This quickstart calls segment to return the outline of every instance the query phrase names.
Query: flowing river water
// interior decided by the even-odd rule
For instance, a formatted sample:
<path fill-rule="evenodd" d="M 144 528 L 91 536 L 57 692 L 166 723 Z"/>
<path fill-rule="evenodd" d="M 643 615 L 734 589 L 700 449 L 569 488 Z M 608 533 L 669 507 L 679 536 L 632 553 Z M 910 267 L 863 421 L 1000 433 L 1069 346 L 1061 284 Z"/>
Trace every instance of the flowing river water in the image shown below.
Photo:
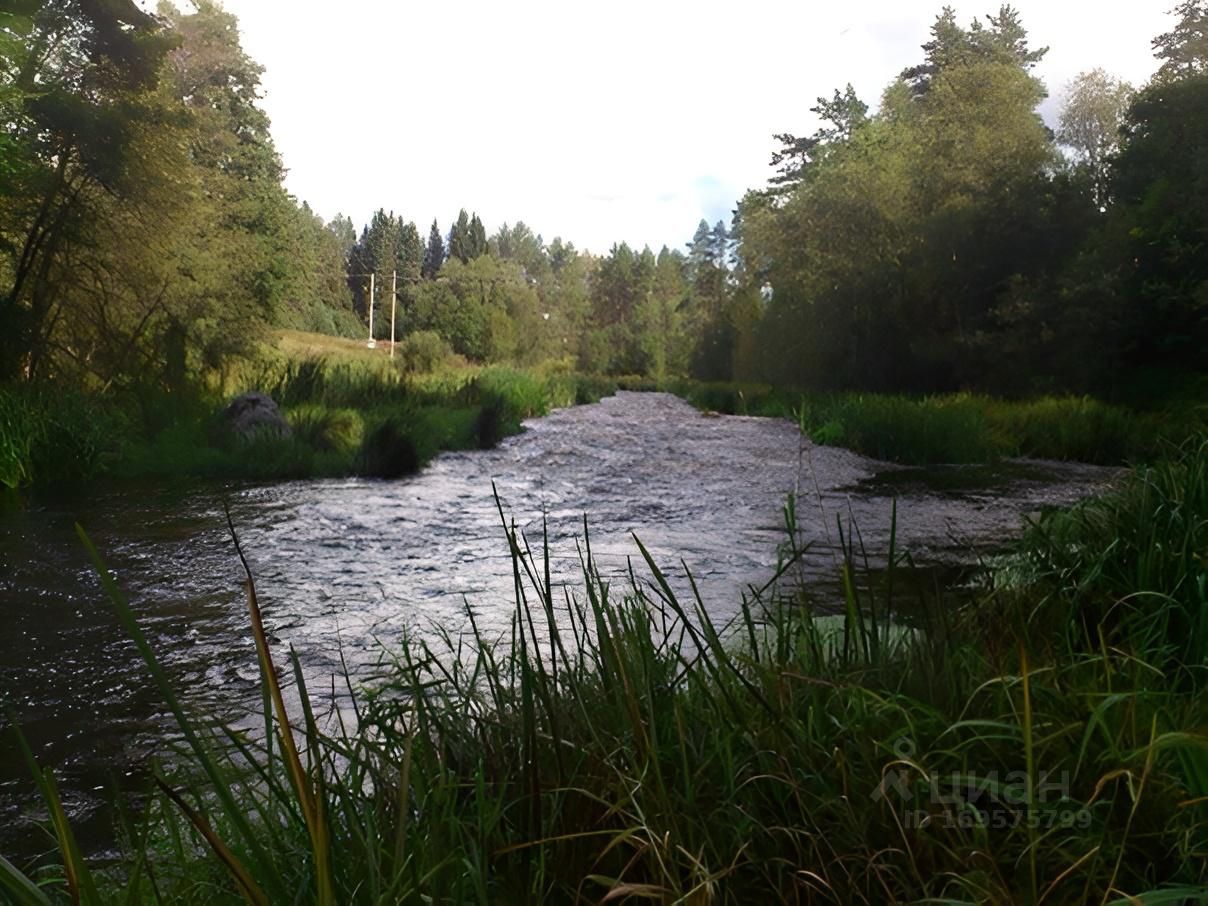
<path fill-rule="evenodd" d="M 706 607 L 721 620 L 736 612 L 744 588 L 770 578 L 784 533 L 782 510 L 787 494 L 797 492 L 798 531 L 808 544 L 805 579 L 831 588 L 837 573 L 837 518 L 858 525 L 865 549 L 876 559 L 887 551 L 893 501 L 897 500 L 897 544 L 922 564 L 966 563 L 1018 535 L 1024 515 L 1096 492 L 1112 479 L 1112 470 L 1046 462 L 1013 462 L 991 467 L 902 468 L 806 441 L 787 420 L 703 415 L 672 395 L 623 392 L 595 404 L 556 411 L 490 451 L 443 454 L 416 476 L 398 481 L 318 480 L 265 485 L 229 484 L 126 486 L 74 498 L 35 501 L 0 519 L 0 695 L 13 708 L 41 763 L 55 768 L 69 813 L 84 838 L 102 842 L 110 836 L 106 789 L 144 766 L 166 729 L 165 711 L 132 644 L 122 632 L 73 530 L 79 520 L 104 556 L 186 701 L 223 708 L 258 701 L 256 664 L 239 567 L 222 510 L 226 502 L 255 576 L 269 632 L 280 650 L 292 643 L 317 688 L 339 672 L 341 651 L 354 673 L 366 669 L 404 631 L 465 630 L 469 605 L 488 634 L 507 630 L 514 607 L 512 561 L 492 486 L 506 513 L 539 549 L 543 522 L 548 526 L 554 581 L 576 589 L 583 518 L 587 517 L 593 555 L 605 573 L 623 574 L 629 557 L 641 563 L 632 532 L 682 586 L 682 561 L 692 570 Z M 0 851 L 36 851 L 37 799 L 10 732 L 0 737 Z"/>

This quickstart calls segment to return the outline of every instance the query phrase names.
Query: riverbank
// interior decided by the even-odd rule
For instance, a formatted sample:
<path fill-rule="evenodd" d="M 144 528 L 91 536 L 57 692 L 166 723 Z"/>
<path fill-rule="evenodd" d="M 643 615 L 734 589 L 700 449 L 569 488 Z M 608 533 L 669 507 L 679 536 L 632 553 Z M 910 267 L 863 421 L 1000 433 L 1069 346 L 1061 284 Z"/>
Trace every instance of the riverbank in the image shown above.
<path fill-rule="evenodd" d="M 790 418 L 816 443 L 844 447 L 881 460 L 911 465 L 993 462 L 1004 458 L 1027 457 L 1112 465 L 1157 460 L 1180 443 L 1208 430 L 1208 391 L 1204 381 L 1186 379 L 1144 409 L 1085 397 L 1048 397 L 1016 402 L 963 393 L 922 397 L 848 393 L 821 393 L 758 385 L 582 375 L 555 366 L 524 370 L 499 366 L 481 367 L 427 353 L 423 343 L 400 344 L 397 360 L 355 341 L 282 330 L 257 358 L 208 381 L 205 388 L 174 396 L 133 388 L 100 396 L 48 386 L 0 386 L 0 488 L 87 482 L 100 477 L 123 479 L 178 477 L 271 480 L 358 475 L 392 477 L 415 471 L 442 450 L 486 448 L 520 429 L 522 421 L 563 406 L 593 401 L 618 389 L 670 391 L 706 412 Z M 221 410 L 233 395 L 255 390 L 272 396 L 291 426 L 291 436 L 235 440 L 225 428 Z"/>
<path fill-rule="evenodd" d="M 234 380 L 229 392 L 201 392 L 180 399 L 158 394 L 95 398 L 83 393 L 38 387 L 0 388 L 0 487 L 15 488 L 84 483 L 103 477 L 119 480 L 151 478 L 229 478 L 272 480 L 357 475 L 392 478 L 415 471 L 440 451 L 487 448 L 519 430 L 524 419 L 547 414 L 551 409 L 594 400 L 614 387 L 609 383 L 573 375 L 529 372 L 499 367 L 453 369 L 413 376 L 391 367 L 367 367 L 355 362 L 304 359 L 269 362 Z M 268 435 L 239 440 L 227 429 L 222 412 L 229 397 L 250 390 L 267 393 L 277 402 L 290 428 L 289 436 Z"/>
<path fill-rule="evenodd" d="M 632 389 L 649 386 L 675 393 L 703 410 L 734 414 L 793 418 L 814 443 L 844 447 L 881 460 L 910 465 L 945 463 L 984 463 L 1019 457 L 1116 465 L 1162 458 L 1187 440 L 1208 432 L 1208 382 L 1188 377 L 1176 391 L 1168 387 L 1163 396 L 1143 407 L 1076 396 L 1047 396 L 1024 400 L 1008 400 L 967 393 L 923 396 L 858 393 L 823 393 L 755 385 L 670 381 L 659 384 L 621 380 L 620 386 Z"/>
<path fill-rule="evenodd" d="M 581 583 L 569 605 L 549 587 L 540 536 L 507 541 L 524 594 L 516 599 L 510 633 L 496 645 L 471 620 L 474 644 L 415 637 L 392 653 L 385 686 L 355 694 L 360 731 L 328 732 L 285 691 L 274 709 L 297 717 L 269 750 L 240 735 L 215 734 L 181 710 L 189 758 L 164 765 L 159 796 L 129 825 L 118 862 L 91 867 L 73 856 L 65 822 L 58 827 L 72 872 L 44 868 L 46 903 L 74 884 L 87 904 L 121 890 L 130 902 L 594 902 L 642 897 L 667 902 L 1194 902 L 1208 882 L 1208 740 L 1201 725 L 1208 702 L 1208 575 L 1208 447 L 1201 444 L 1156 467 L 1136 471 L 1115 494 L 1046 517 L 968 593 L 960 609 L 931 596 L 908 600 L 893 576 L 906 564 L 890 543 L 888 573 L 866 573 L 858 543 L 847 541 L 839 568 L 849 604 L 843 617 L 825 619 L 770 586 L 747 601 L 729 627 L 711 619 L 702 601 L 676 592 L 652 556 L 626 586 L 602 577 L 587 543 Z M 781 550 L 786 571 L 803 551 L 790 531 Z M 303 677 L 284 651 L 275 651 L 279 669 Z M 264 666 L 271 642 L 255 632 Z M 131 632 L 134 617 L 110 588 Z"/>

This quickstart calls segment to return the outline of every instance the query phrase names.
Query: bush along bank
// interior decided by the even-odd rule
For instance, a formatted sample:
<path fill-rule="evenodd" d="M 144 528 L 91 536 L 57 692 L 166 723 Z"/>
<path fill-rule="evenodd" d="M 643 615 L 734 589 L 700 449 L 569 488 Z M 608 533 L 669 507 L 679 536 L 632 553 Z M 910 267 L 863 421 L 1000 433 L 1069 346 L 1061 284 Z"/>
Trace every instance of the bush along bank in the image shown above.
<path fill-rule="evenodd" d="M 874 458 L 911 465 L 942 463 L 982 463 L 1015 456 L 1115 465 L 1161 458 L 1187 439 L 1208 430 L 1208 404 L 1201 400 L 1180 400 L 1144 411 L 1087 397 L 1061 396 L 1012 401 L 971 394 L 908 396 L 890 394 L 801 392 L 757 384 L 726 384 L 674 381 L 659 383 L 621 380 L 620 386 L 641 389 L 655 387 L 675 393 L 699 408 L 731 414 L 788 417 L 798 420 L 804 432 L 816 443 L 845 447 Z"/>
<path fill-rule="evenodd" d="M 204 394 L 174 400 L 162 394 L 100 397 L 32 388 L 0 388 L 0 486 L 10 489 L 112 478 L 238 478 L 266 480 L 355 475 L 394 477 L 414 471 L 442 450 L 485 448 L 520 430 L 521 421 L 563 406 L 592 401 L 613 388 L 605 382 L 568 375 L 547 375 L 502 368 L 468 369 L 411 377 L 401 371 L 303 359 L 245 375 L 240 386 L 264 392 L 279 405 L 289 429 L 235 434 L 223 419 L 224 399 Z"/>
<path fill-rule="evenodd" d="M 222 398 L 201 393 L 183 398 L 134 391 L 102 398 L 38 387 L 0 387 L 0 486 L 9 489 L 99 478 L 179 477 L 273 479 L 359 475 L 395 476 L 416 470 L 441 450 L 486 448 L 518 430 L 523 419 L 546 414 L 553 408 L 595 401 L 618 390 L 672 392 L 704 411 L 793 419 L 814 442 L 846 447 L 870 457 L 906 464 L 981 463 L 1019 456 L 1112 464 L 1153 461 L 1208 426 L 1208 405 L 1192 398 L 1145 412 L 1085 397 L 1049 397 L 1017 402 L 965 394 L 925 397 L 867 394 L 817 394 L 764 385 L 592 376 L 553 371 L 460 367 L 420 375 L 379 363 L 317 359 L 284 359 L 246 371 L 230 388 L 231 393 L 252 389 L 265 392 L 279 405 L 290 427 L 287 437 L 276 433 L 238 441 L 224 428 Z"/>
<path fill-rule="evenodd" d="M 99 558 L 100 575 L 182 727 L 187 758 L 161 766 L 157 796 L 129 826 L 117 861 L 93 866 L 80 859 L 48 773 L 39 771 L 61 852 L 58 863 L 25 873 L 0 861 L 0 881 L 24 903 L 105 902 L 119 891 L 125 902 L 490 903 L 653 901 L 696 903 L 802 902 L 1199 903 L 1208 880 L 1208 666 L 1202 646 L 1207 445 L 1199 444 L 1151 471 L 1136 470 L 1115 497 L 1044 518 L 959 610 L 895 598 L 892 572 L 905 558 L 891 550 L 888 577 L 866 575 L 854 547 L 840 558 L 846 606 L 838 617 L 819 618 L 795 595 L 770 585 L 742 601 L 735 618 L 723 625 L 697 594 L 681 595 L 639 542 L 641 566 L 625 584 L 601 576 L 584 537 L 581 581 L 569 599 L 551 585 L 541 539 L 506 536 L 518 582 L 510 637 L 484 639 L 469 608 L 466 639 L 438 631 L 402 640 L 385 660 L 383 681 L 368 691 L 352 690 L 359 728 L 324 733 L 311 710 L 296 657 L 269 650 L 251 584 L 248 597 L 266 701 L 262 743 L 187 715 Z M 783 548 L 783 571 L 801 554 L 790 530 Z M 281 685 L 292 674 L 299 700 Z M 1103 537 L 1125 539 L 1105 552 Z"/>

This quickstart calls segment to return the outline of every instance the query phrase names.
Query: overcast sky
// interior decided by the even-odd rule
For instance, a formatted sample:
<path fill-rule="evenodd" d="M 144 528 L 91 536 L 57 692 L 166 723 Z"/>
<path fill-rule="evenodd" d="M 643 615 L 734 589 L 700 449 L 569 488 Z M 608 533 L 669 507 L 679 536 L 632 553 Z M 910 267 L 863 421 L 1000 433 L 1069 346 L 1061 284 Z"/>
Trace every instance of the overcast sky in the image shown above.
<path fill-rule="evenodd" d="M 831 0 L 824 2 L 613 0 L 605 4 L 563 0 L 389 2 L 378 0 L 225 0 L 239 18 L 245 50 L 265 67 L 263 101 L 286 166 L 288 188 L 327 218 L 343 212 L 360 225 L 380 206 L 415 220 L 424 236 L 434 216 L 445 232 L 460 207 L 477 210 L 491 232 L 503 221 L 523 220 L 548 241 L 557 235 L 598 253 L 622 239 L 636 246 L 683 245 L 700 219 L 726 218 L 745 189 L 766 182 L 773 132 L 812 132 L 814 99 L 850 81 L 870 104 L 898 71 L 915 62 L 943 0 Z M 1078 72 L 1098 66 L 1139 85 L 1155 70 L 1149 41 L 1174 21 L 1165 13 L 1176 0 L 1136 0 L 1112 5 L 1084 0 L 1015 0 L 1034 45 L 1052 48 L 1039 70 L 1052 95 L 1042 110 L 1051 122 L 1063 87 Z M 996 7 L 997 0 L 976 4 L 954 3 L 963 23 Z"/>

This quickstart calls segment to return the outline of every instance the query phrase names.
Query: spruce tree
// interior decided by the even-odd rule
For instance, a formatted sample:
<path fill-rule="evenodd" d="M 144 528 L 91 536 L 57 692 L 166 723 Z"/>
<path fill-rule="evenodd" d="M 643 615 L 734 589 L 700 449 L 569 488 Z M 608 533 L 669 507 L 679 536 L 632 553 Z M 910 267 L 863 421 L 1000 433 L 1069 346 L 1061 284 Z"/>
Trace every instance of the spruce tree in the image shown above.
<path fill-rule="evenodd" d="M 425 279 L 435 279 L 444 263 L 446 255 L 445 246 L 436 219 L 433 220 L 422 264 L 421 273 Z"/>
<path fill-rule="evenodd" d="M 476 212 L 471 219 L 469 232 L 468 253 L 470 258 L 476 258 L 487 253 L 488 246 L 485 228 Z"/>
<path fill-rule="evenodd" d="M 1185 0 L 1170 11 L 1180 19 L 1174 29 L 1155 38 L 1152 43 L 1155 55 L 1162 63 L 1158 71 L 1158 79 L 1170 80 L 1203 73 L 1208 70 L 1208 3 L 1203 0 Z"/>
<path fill-rule="evenodd" d="M 397 273 L 400 278 L 412 279 L 420 275 L 425 250 L 416 225 L 412 222 L 406 222 L 400 217 L 397 223 L 398 234 L 397 247 Z"/>
<path fill-rule="evenodd" d="M 465 264 L 471 256 L 470 251 L 470 219 L 464 207 L 451 227 L 448 244 L 448 254 L 450 258 L 455 257 Z"/>

